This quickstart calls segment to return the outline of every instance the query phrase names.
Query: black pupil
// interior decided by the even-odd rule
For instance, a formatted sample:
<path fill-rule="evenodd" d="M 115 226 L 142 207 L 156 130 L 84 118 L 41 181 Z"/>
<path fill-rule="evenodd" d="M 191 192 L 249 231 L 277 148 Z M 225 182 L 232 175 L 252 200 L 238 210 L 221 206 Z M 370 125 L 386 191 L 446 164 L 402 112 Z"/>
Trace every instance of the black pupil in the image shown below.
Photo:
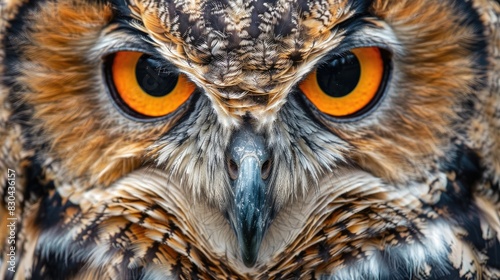
<path fill-rule="evenodd" d="M 164 96 L 170 93 L 175 87 L 177 83 L 179 75 L 170 71 L 166 71 L 159 60 L 155 59 L 148 55 L 142 55 L 139 59 L 136 66 L 136 78 L 138 83 L 143 90 L 147 93 L 152 96 L 159 97 Z"/>
<path fill-rule="evenodd" d="M 320 66 L 317 70 L 316 76 L 318 84 L 325 94 L 334 97 L 342 97 L 347 95 L 353 91 L 357 85 L 360 78 L 361 70 L 359 61 L 353 53 L 348 53 L 340 57 L 334 58 L 327 63 Z"/>

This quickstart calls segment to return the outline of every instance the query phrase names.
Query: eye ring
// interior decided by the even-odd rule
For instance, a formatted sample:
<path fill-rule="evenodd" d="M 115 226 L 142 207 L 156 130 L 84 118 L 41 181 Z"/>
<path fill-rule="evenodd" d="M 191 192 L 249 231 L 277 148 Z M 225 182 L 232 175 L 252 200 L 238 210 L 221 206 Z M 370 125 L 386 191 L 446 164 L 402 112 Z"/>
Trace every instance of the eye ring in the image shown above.
<path fill-rule="evenodd" d="M 384 94 L 391 67 L 390 64 L 389 53 L 377 47 L 365 47 L 353 49 L 342 55 L 331 58 L 311 72 L 298 86 L 301 91 L 308 101 L 320 112 L 326 116 L 338 120 L 353 120 L 362 117 L 373 110 L 380 101 Z"/>
<path fill-rule="evenodd" d="M 135 51 L 119 51 L 107 57 L 105 65 L 105 73 L 108 89 L 117 108 L 126 116 L 135 120 L 154 120 L 166 117 L 172 114 L 181 108 L 188 101 L 195 91 L 196 87 L 184 74 L 180 73 L 171 65 L 162 59 L 156 58 L 144 53 Z"/>

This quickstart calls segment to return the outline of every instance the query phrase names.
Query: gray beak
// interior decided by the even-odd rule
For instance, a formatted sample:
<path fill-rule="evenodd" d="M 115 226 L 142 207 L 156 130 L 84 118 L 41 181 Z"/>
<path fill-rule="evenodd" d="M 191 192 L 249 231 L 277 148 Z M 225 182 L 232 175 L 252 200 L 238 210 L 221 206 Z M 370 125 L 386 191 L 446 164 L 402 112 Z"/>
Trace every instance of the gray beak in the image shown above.
<path fill-rule="evenodd" d="M 244 264 L 248 267 L 252 267 L 256 262 L 261 243 L 272 218 L 273 207 L 267 180 L 269 176 L 271 168 L 270 155 L 265 145 L 264 138 L 256 134 L 250 128 L 244 128 L 234 134 L 228 152 L 228 172 L 231 178 L 231 182 L 234 194 L 234 200 L 228 210 L 228 215 L 229 221 L 236 235 L 241 254 Z"/>

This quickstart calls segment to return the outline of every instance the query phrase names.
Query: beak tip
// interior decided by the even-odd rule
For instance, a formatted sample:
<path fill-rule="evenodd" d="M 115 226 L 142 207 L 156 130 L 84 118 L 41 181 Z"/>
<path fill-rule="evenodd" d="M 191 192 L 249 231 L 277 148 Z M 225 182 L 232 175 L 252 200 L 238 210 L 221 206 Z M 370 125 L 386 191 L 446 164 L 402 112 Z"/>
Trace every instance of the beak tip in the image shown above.
<path fill-rule="evenodd" d="M 243 259 L 243 263 L 248 267 L 253 267 L 256 263 L 261 243 L 261 239 L 256 236 L 252 236 L 246 240 L 240 240 L 241 244 L 242 243 L 240 247 L 242 259 Z"/>
<path fill-rule="evenodd" d="M 257 258 L 255 257 L 258 255 L 254 255 L 254 256 L 243 257 L 243 261 L 246 267 L 250 268 L 254 266 L 256 262 Z"/>

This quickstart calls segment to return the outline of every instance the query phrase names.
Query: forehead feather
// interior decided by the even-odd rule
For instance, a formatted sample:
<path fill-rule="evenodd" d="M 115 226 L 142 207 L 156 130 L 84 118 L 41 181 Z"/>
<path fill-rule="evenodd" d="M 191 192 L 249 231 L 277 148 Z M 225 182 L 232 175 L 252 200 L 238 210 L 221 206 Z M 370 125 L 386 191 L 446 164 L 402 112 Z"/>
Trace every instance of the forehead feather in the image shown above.
<path fill-rule="evenodd" d="M 137 18 L 142 21 L 147 31 L 158 44 L 164 55 L 203 86 L 209 95 L 228 113 L 236 110 L 243 114 L 255 107 L 266 108 L 277 108 L 276 104 L 281 102 L 287 91 L 296 81 L 301 62 L 307 61 L 323 53 L 326 47 L 334 46 L 340 39 L 340 35 L 332 36 L 331 28 L 352 16 L 360 6 L 351 1 L 341 0 L 305 0 L 301 1 L 275 0 L 232 1 L 224 0 L 209 1 L 203 0 L 185 0 L 169 1 L 147 0 L 131 0 L 130 7 Z"/>
<path fill-rule="evenodd" d="M 279 42 L 289 37 L 296 37 L 301 34 L 312 36 L 317 36 L 326 33 L 337 23 L 353 13 L 359 5 L 353 6 L 353 1 L 339 0 L 304 0 L 300 1 L 280 0 L 239 0 L 235 1 L 219 0 L 212 1 L 200 0 L 179 0 L 175 1 L 141 0 L 130 0 L 132 6 L 138 8 L 142 15 L 153 15 L 157 17 L 166 36 L 173 41 L 182 42 L 206 51 L 211 52 L 215 47 L 210 41 L 217 40 L 224 41 L 224 46 L 217 46 L 218 50 L 230 52 L 252 44 L 252 42 L 261 40 Z"/>

